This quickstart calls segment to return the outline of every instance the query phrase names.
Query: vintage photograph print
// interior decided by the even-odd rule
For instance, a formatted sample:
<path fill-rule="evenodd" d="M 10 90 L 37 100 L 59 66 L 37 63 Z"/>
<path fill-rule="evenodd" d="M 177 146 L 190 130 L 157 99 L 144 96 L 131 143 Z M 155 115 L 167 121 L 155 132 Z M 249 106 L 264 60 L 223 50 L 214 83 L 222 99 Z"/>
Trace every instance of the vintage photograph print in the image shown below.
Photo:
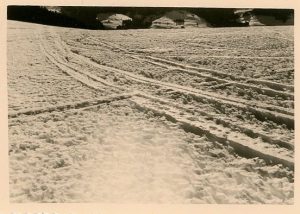
<path fill-rule="evenodd" d="M 7 67 L 9 154 L 9 199 L 11 203 L 114 203 L 161 204 L 294 204 L 294 9 L 238 8 L 115 7 L 78 6 L 19 6 L 9 5 L 7 9 Z"/>

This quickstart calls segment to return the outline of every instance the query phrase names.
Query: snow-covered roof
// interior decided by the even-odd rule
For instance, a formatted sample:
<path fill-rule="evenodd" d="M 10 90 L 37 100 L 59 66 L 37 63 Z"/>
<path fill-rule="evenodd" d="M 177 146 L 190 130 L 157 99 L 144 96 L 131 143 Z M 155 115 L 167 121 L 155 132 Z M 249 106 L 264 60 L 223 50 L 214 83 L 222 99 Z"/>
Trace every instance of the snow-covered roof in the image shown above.
<path fill-rule="evenodd" d="M 125 15 L 121 14 L 115 14 L 102 13 L 98 14 L 96 19 L 102 23 L 105 28 L 112 29 L 117 29 L 118 27 L 123 25 L 123 21 L 132 21 L 132 18 L 129 17 Z"/>
<path fill-rule="evenodd" d="M 118 20 L 123 21 L 127 20 L 131 20 L 133 19 L 125 15 L 121 14 L 104 13 L 99 13 L 98 15 L 97 13 L 97 17 L 96 19 L 100 21 L 107 20 Z"/>
<path fill-rule="evenodd" d="M 124 21 L 127 20 L 131 20 L 133 19 L 125 15 L 121 14 L 114 14 L 110 16 L 109 15 L 108 19 L 120 20 Z"/>
<path fill-rule="evenodd" d="M 61 8 L 56 6 L 46 6 L 45 8 L 49 11 L 59 13 L 61 13 Z"/>
<path fill-rule="evenodd" d="M 153 21 L 153 23 L 174 23 L 174 21 L 172 19 L 165 16 L 162 17 Z"/>
<path fill-rule="evenodd" d="M 236 14 L 249 12 L 253 11 L 253 9 L 249 9 L 243 8 L 245 9 L 237 9 L 233 12 Z"/>

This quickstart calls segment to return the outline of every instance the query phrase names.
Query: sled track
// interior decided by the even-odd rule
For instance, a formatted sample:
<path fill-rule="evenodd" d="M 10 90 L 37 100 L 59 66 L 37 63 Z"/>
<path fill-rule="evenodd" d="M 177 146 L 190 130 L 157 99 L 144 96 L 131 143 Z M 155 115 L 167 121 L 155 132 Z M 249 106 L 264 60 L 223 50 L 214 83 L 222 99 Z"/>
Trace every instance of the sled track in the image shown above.
<path fill-rule="evenodd" d="M 262 140 L 267 142 L 271 144 L 276 144 L 282 147 L 289 149 L 294 149 L 294 145 L 291 143 L 277 139 L 274 139 L 265 133 L 260 132 L 253 130 L 241 125 L 228 120 L 227 118 L 214 115 L 200 109 L 194 107 L 190 105 L 181 105 L 156 97 L 140 92 L 139 92 L 134 96 L 139 96 L 160 104 L 165 105 L 179 109 L 192 114 L 197 113 L 211 121 L 214 117 L 215 119 L 217 124 L 220 124 L 231 129 L 240 131 L 246 135 L 252 138 L 256 138 L 260 137 Z"/>
<path fill-rule="evenodd" d="M 141 111 L 151 111 L 160 116 L 164 116 L 169 120 L 180 124 L 181 128 L 188 132 L 192 132 L 198 135 L 205 135 L 213 142 L 221 143 L 233 147 L 239 155 L 247 157 L 260 157 L 270 164 L 281 164 L 293 170 L 294 164 L 292 159 L 293 153 L 293 144 L 279 140 L 274 140 L 265 134 L 253 131 L 228 121 L 224 118 L 219 118 L 217 124 L 209 119 L 206 119 L 202 116 L 210 117 L 214 116 L 200 110 L 196 111 L 201 115 L 196 121 L 190 120 L 190 118 L 180 114 L 183 110 L 191 116 L 194 110 L 189 110 L 189 108 L 177 104 L 173 104 L 167 101 L 139 92 L 135 92 L 96 99 L 56 106 L 52 106 L 41 109 L 34 109 L 22 112 L 14 112 L 9 115 L 9 118 L 15 118 L 21 115 L 33 115 L 45 112 L 57 111 L 61 111 L 72 108 L 77 109 L 111 102 L 116 100 L 127 99 L 134 103 L 134 106 Z M 220 106 L 226 104 L 234 106 L 249 111 L 258 113 L 273 118 L 276 122 L 279 116 L 272 113 L 249 107 L 243 106 L 239 103 L 234 103 L 230 101 L 216 98 L 212 98 L 206 95 L 200 95 L 186 88 L 153 80 L 135 75 L 128 72 L 101 65 L 83 56 L 71 53 L 71 55 L 90 65 L 101 69 L 106 70 L 129 77 L 137 82 L 154 85 L 184 94 L 188 94 L 198 99 L 208 100 Z M 87 72 L 72 68 L 67 62 L 57 58 L 56 54 L 51 54 L 44 49 L 44 52 L 52 62 L 62 69 L 68 69 L 66 73 L 81 81 L 83 76 L 86 76 L 94 81 L 94 86 L 100 83 L 106 87 L 111 89 L 124 90 L 123 88 L 108 83 L 102 79 Z M 254 139 L 260 137 L 262 142 L 255 144 L 251 143 Z M 232 131 L 238 127 L 243 133 Z M 283 120 L 287 119 L 288 115 L 281 115 Z M 272 146 L 279 145 L 279 150 Z M 267 149 L 261 146 L 268 144 Z M 87 84 L 93 88 L 89 81 Z M 268 149 L 269 144 L 273 150 Z M 172 106 L 174 110 L 169 110 Z"/>
<path fill-rule="evenodd" d="M 201 91 L 191 88 L 180 86 L 175 84 L 167 83 L 136 75 L 129 72 L 114 68 L 102 65 L 86 57 L 68 50 L 68 49 L 59 37 L 58 40 L 62 48 L 63 46 L 67 53 L 68 53 L 81 61 L 91 65 L 94 67 L 111 72 L 124 75 L 124 76 L 128 77 L 136 82 L 139 82 L 157 86 L 170 89 L 184 94 L 188 94 L 197 99 L 204 100 L 208 100 L 220 106 L 221 104 L 232 106 L 245 111 L 249 111 L 255 115 L 258 119 L 263 120 L 266 118 L 280 124 L 286 124 L 288 128 L 294 128 L 294 122 L 293 113 L 289 112 L 283 111 L 277 107 L 264 105 L 263 108 L 254 106 L 250 106 L 246 103 L 241 103 L 241 101 L 237 99 L 228 99 L 223 97 L 217 96 L 213 93 L 205 93 Z M 93 76 L 93 78 L 103 82 L 104 81 L 100 78 Z M 274 109 L 280 112 L 273 113 Z M 91 74 L 85 73 L 87 75 L 91 76 Z"/>
<path fill-rule="evenodd" d="M 292 59 L 295 57 L 287 56 L 234 56 L 216 55 L 197 55 L 197 57 L 202 58 L 212 58 L 229 59 Z M 192 53 L 185 53 L 185 55 L 179 55 L 182 57 L 188 57 L 191 56 L 189 55 L 194 53 Z M 177 57 L 177 55 L 167 55 L 170 57 Z M 145 54 L 148 52 L 144 52 Z"/>
<path fill-rule="evenodd" d="M 193 45 L 193 47 L 206 48 L 208 48 L 205 50 L 217 50 L 234 51 L 245 51 L 243 50 L 251 51 L 256 51 L 260 49 L 241 47 L 229 47 L 231 48 L 225 47 L 214 45 L 210 45 L 200 44 L 198 43 L 203 41 L 194 42 L 194 41 L 187 44 L 190 45 Z M 281 38 L 277 37 L 268 37 L 271 38 L 278 39 L 280 40 Z M 184 42 L 182 42 L 179 44 L 185 45 L 188 43 Z M 283 38 L 284 39 L 286 40 L 286 38 Z M 290 40 L 289 40 L 290 42 L 292 41 Z"/>
<path fill-rule="evenodd" d="M 41 49 L 45 55 L 48 60 L 59 68 L 61 71 L 70 76 L 82 84 L 90 88 L 98 90 L 104 92 L 105 90 L 105 85 L 101 84 L 100 86 L 99 83 L 101 82 L 95 82 L 90 78 L 77 72 L 73 69 L 66 65 L 65 63 L 57 61 L 55 58 L 55 57 L 45 50 L 45 49 L 41 44 Z"/>
<path fill-rule="evenodd" d="M 158 62 L 156 62 L 150 61 L 146 59 L 142 59 L 142 60 L 162 67 L 167 68 L 172 72 L 172 68 L 184 72 L 197 76 L 204 78 L 206 78 L 219 82 L 221 87 L 222 86 L 226 84 L 229 85 L 234 85 L 242 89 L 252 89 L 258 92 L 258 93 L 267 95 L 273 97 L 280 96 L 286 99 L 288 98 L 293 100 L 294 96 L 294 95 L 290 93 L 288 93 L 266 88 L 262 88 L 252 85 L 248 85 L 248 84 L 231 81 L 214 77 L 193 71 L 180 68 L 178 69 L 175 67 L 171 67 L 168 65 Z M 253 102 L 252 105 L 261 108 L 272 111 L 276 111 L 276 112 L 293 116 L 295 114 L 286 108 L 267 104 L 258 104 L 257 102 Z M 251 104 L 248 100 L 244 100 L 244 101 L 240 99 L 230 98 L 225 97 L 224 99 L 247 105 L 251 105 Z M 215 93 L 213 93 L 201 91 L 201 92 L 205 94 L 209 94 L 209 96 L 215 96 Z M 132 58 L 140 60 L 141 58 L 137 56 L 130 55 Z M 73 52 L 75 54 L 80 57 L 87 57 Z M 191 89 L 195 91 L 200 92 L 198 89 Z M 97 61 L 92 59 L 88 57 L 91 60 L 92 60 L 97 63 Z M 148 80 L 152 80 L 152 79 L 148 78 Z M 221 95 L 219 96 L 223 96 L 225 95 Z M 140 77 L 143 78 L 145 77 Z"/>
<path fill-rule="evenodd" d="M 178 67 L 180 68 L 193 70 L 212 74 L 216 76 L 222 77 L 224 78 L 229 77 L 233 80 L 237 80 L 245 82 L 258 84 L 266 86 L 272 89 L 274 89 L 272 93 L 279 93 L 280 96 L 281 90 L 283 95 L 286 94 L 287 97 L 293 97 L 293 95 L 288 93 L 286 93 L 282 92 L 286 89 L 291 90 L 289 91 L 294 91 L 294 86 L 292 85 L 287 85 L 274 82 L 265 80 L 249 78 L 246 77 L 229 74 L 220 71 L 204 68 L 200 68 L 188 65 L 186 65 L 172 61 L 155 57 L 149 56 L 145 57 L 147 58 L 157 62 L 161 62 Z M 243 87 L 256 88 L 258 88 L 257 87 L 250 85 L 243 84 L 246 85 Z M 271 90 L 266 88 L 265 88 L 261 88 L 261 90 Z"/>
<path fill-rule="evenodd" d="M 56 56 L 52 54 L 48 51 L 49 47 L 45 48 L 46 43 L 44 40 L 42 45 L 41 43 L 40 45 L 42 50 L 47 58 L 48 59 L 59 68 L 63 72 L 72 77 L 83 84 L 89 87 L 97 90 L 104 91 L 109 88 L 111 90 L 115 92 L 125 91 L 124 88 L 111 84 L 96 76 L 84 71 L 82 71 L 70 65 L 71 64 L 66 61 L 66 59 L 60 59 Z"/>
<path fill-rule="evenodd" d="M 206 126 L 200 125 L 199 123 L 195 123 L 181 116 L 176 115 L 176 111 L 171 112 L 161 111 L 161 106 L 151 107 L 140 102 L 133 97 L 142 97 L 148 99 L 152 101 L 157 99 L 150 96 L 144 94 L 134 93 L 127 94 L 123 94 L 104 97 L 97 99 L 70 103 L 62 105 L 50 106 L 43 108 L 39 108 L 23 111 L 14 112 L 9 114 L 9 119 L 17 118 L 22 115 L 35 115 L 44 113 L 48 113 L 56 111 L 64 111 L 70 109 L 83 109 L 81 108 L 96 106 L 105 103 L 109 103 L 120 100 L 129 99 L 139 111 L 150 111 L 159 116 L 164 116 L 170 121 L 175 123 L 179 123 L 181 128 L 184 130 L 201 136 L 206 135 L 211 142 L 215 143 L 219 143 L 233 147 L 236 152 L 240 155 L 248 158 L 257 157 L 264 159 L 267 163 L 272 164 L 281 164 L 290 168 L 291 169 L 295 168 L 291 159 L 287 157 L 279 157 L 274 154 L 266 152 L 261 152 L 259 147 L 250 144 L 248 139 L 240 139 L 233 137 L 224 137 L 224 133 L 226 132 L 223 127 L 207 120 L 200 120 L 201 124 L 206 124 Z M 167 104 L 167 109 L 169 106 Z M 238 142 L 242 140 L 245 141 Z M 159 103 L 162 104 L 163 102 Z"/>
<path fill-rule="evenodd" d="M 162 82 L 148 78 L 132 74 L 133 73 L 128 72 L 118 69 L 98 64 L 90 59 L 81 55 L 76 54 L 81 60 L 98 68 L 101 69 L 124 75 L 128 77 L 137 82 L 145 83 L 146 84 L 158 86 L 163 88 L 167 88 L 180 93 L 190 95 L 197 100 L 202 100 L 209 101 L 219 106 L 224 104 L 225 105 L 232 106 L 245 111 L 249 111 L 253 113 L 256 117 L 263 120 L 266 118 L 280 124 L 286 124 L 290 128 L 294 128 L 294 121 L 293 114 L 288 112 L 280 113 L 271 111 L 279 108 L 272 106 L 273 107 L 267 106 L 265 107 L 266 109 L 260 107 L 250 106 L 246 103 L 241 103 L 240 100 L 236 100 L 223 98 L 219 96 L 219 97 L 212 93 L 205 93 L 201 91 L 194 89 L 169 83 Z"/>
<path fill-rule="evenodd" d="M 293 42 L 295 41 L 291 38 L 289 38 L 285 35 L 275 30 L 272 30 L 267 28 L 263 26 L 263 28 L 265 31 L 275 33 L 281 35 L 281 36 L 272 37 L 278 39 L 282 39 L 292 42 Z"/>
<path fill-rule="evenodd" d="M 281 91 L 282 92 L 288 96 L 292 96 L 293 98 L 293 94 L 288 93 L 284 93 L 285 89 L 289 90 L 293 92 L 294 90 L 294 86 L 292 85 L 281 84 L 279 83 L 266 80 L 256 79 L 246 77 L 242 76 L 238 76 L 230 74 L 220 71 L 211 69 L 203 68 L 196 67 L 164 59 L 151 56 L 147 56 L 146 59 L 152 60 L 154 62 L 160 62 L 180 68 L 185 69 L 192 70 L 196 71 L 210 74 L 224 78 L 228 77 L 233 80 L 240 81 L 247 83 L 259 84 L 260 85 L 268 87 L 275 90 L 279 92 Z M 97 45 L 101 44 L 113 50 L 116 49 L 125 53 L 129 54 L 133 54 L 141 59 L 145 58 L 144 57 L 137 54 L 135 50 L 127 50 L 114 44 L 109 44 L 105 42 L 101 41 L 97 41 Z M 258 88 L 254 86 L 252 86 L 254 85 L 245 84 L 245 87 L 253 87 Z M 265 91 L 268 88 L 264 88 Z"/>
<path fill-rule="evenodd" d="M 95 45 L 99 47 L 99 44 L 110 49 L 114 51 L 117 50 L 122 51 L 130 57 L 144 61 L 161 67 L 168 68 L 172 67 L 173 68 L 179 68 L 181 71 L 203 77 L 209 77 L 217 81 L 221 81 L 223 82 L 228 80 L 224 79 L 229 77 L 232 80 L 228 82 L 233 82 L 237 83 L 237 86 L 242 86 L 242 88 L 250 88 L 256 90 L 260 93 L 275 97 L 276 95 L 294 99 L 294 94 L 285 91 L 285 90 L 294 91 L 294 86 L 292 85 L 281 84 L 279 83 L 266 80 L 249 78 L 247 77 L 232 75 L 221 71 L 205 68 L 201 68 L 185 64 L 183 64 L 173 61 L 161 58 L 150 56 L 141 56 L 139 51 L 131 50 L 127 50 L 118 46 L 110 44 L 105 43 L 102 41 L 100 41 Z M 294 68 L 289 68 L 287 69 L 282 69 L 276 72 L 284 72 L 294 70 Z M 100 50 L 92 45 L 87 43 L 84 44 L 92 47 L 90 48 L 94 50 Z M 87 49 L 85 46 L 76 44 L 76 47 L 77 48 Z M 255 86 L 258 84 L 269 88 L 263 88 Z M 250 85 L 246 83 L 251 83 L 256 85 Z M 71 45 L 69 46 L 75 47 L 75 46 Z M 241 82 L 235 82 L 239 80 Z M 215 77 L 219 76 L 220 78 Z"/>
<path fill-rule="evenodd" d="M 293 103 L 294 95 L 293 93 L 284 92 L 268 88 L 262 88 L 254 85 L 250 85 L 246 83 L 242 83 L 235 81 L 228 80 L 212 76 L 212 75 L 181 68 L 174 67 L 174 66 L 159 62 L 143 58 L 143 59 L 135 55 L 129 54 L 128 56 L 134 59 L 141 60 L 148 63 L 168 69 L 168 71 L 172 72 L 176 72 L 178 71 L 186 73 L 190 75 L 205 79 L 204 82 L 207 81 L 208 85 L 211 80 L 220 84 L 218 84 L 207 88 L 207 84 L 202 88 L 196 90 L 206 91 L 209 89 L 214 89 L 221 88 L 232 85 L 239 91 L 233 91 L 233 95 L 231 100 L 245 104 L 255 106 L 266 109 L 271 111 L 275 111 L 283 114 L 292 115 L 294 114 L 291 108 L 287 108 L 283 106 L 272 105 L 272 102 L 276 101 L 277 97 L 280 97 L 289 101 Z M 239 93 L 244 94 L 244 89 L 249 89 L 257 92 L 260 94 L 270 97 L 270 99 L 267 99 L 265 104 L 261 104 L 255 100 L 247 100 L 243 97 L 239 98 L 240 97 Z M 221 93 L 220 96 L 225 96 L 225 99 L 229 99 L 227 96 Z M 78 55 L 79 55 L 77 51 L 71 50 L 73 52 Z M 213 94 L 219 94 L 217 92 Z M 93 59 L 88 56 L 88 58 Z M 93 61 L 97 62 L 96 60 Z M 82 48 L 85 49 L 87 48 Z"/>
<path fill-rule="evenodd" d="M 168 68 L 179 68 L 180 72 L 184 72 L 201 77 L 206 77 L 214 80 L 220 82 L 230 82 L 236 86 L 242 89 L 248 88 L 256 91 L 261 94 L 267 95 L 273 97 L 279 96 L 285 98 L 294 99 L 294 93 L 285 92 L 285 90 L 294 91 L 294 86 L 292 85 L 281 84 L 279 83 L 266 80 L 249 78 L 247 77 L 233 75 L 219 71 L 211 69 L 195 67 L 190 65 L 183 64 L 165 59 L 155 57 L 151 56 L 140 56 L 137 52 L 133 50 L 129 51 L 116 45 L 108 44 L 102 41 L 97 42 L 97 46 L 101 45 L 105 47 L 110 48 L 110 50 L 118 50 L 123 52 L 127 54 L 132 58 L 141 60 L 161 67 Z M 287 69 L 283 69 L 278 72 L 293 70 L 293 68 L 289 68 Z M 255 85 L 260 85 L 268 88 L 259 87 Z M 223 79 L 228 77 L 232 80 Z M 93 46 L 94 51 L 98 49 Z M 82 46 L 83 49 L 87 47 Z"/>
<path fill-rule="evenodd" d="M 132 194 L 128 194 L 133 201 L 151 201 L 161 195 L 164 201 L 177 201 L 185 203 L 293 203 L 294 173 L 294 131 L 262 117 L 261 122 L 246 108 L 241 109 L 228 103 L 236 94 L 228 93 L 229 97 L 225 97 L 228 91 L 236 93 L 239 89 L 232 87 L 232 83 L 213 81 L 179 72 L 175 72 L 132 59 L 122 52 L 118 54 L 101 47 L 99 51 L 86 52 L 76 48 L 73 55 L 68 46 L 50 35 L 51 31 L 63 39 L 91 34 L 90 32 L 42 26 L 38 25 L 21 34 L 28 39 L 25 43 L 11 42 L 11 49 L 22 48 L 15 57 L 10 55 L 10 68 L 21 72 L 34 70 L 31 81 L 36 84 L 24 88 L 24 93 L 20 98 L 22 102 L 13 102 L 8 113 L 8 121 L 10 140 L 9 152 L 11 161 L 12 177 L 10 198 L 16 202 L 37 201 L 75 201 L 83 198 L 86 201 L 114 201 L 119 191 L 111 192 L 110 187 L 114 187 L 120 176 L 126 178 L 124 183 L 118 185 L 125 194 L 130 190 L 132 181 L 137 184 Z M 292 106 L 291 101 L 283 99 L 273 102 L 270 97 L 260 95 L 249 90 L 244 90 L 254 95 L 252 99 L 288 108 Z M 16 81 L 19 73 L 12 73 L 12 89 L 21 90 L 23 81 Z M 145 195 L 142 190 L 148 186 L 146 181 L 151 181 L 157 179 L 154 189 Z M 201 94 L 202 90 L 222 95 L 208 100 L 209 94 Z M 199 89 L 200 93 L 177 87 L 181 85 Z M 60 185 L 63 181 L 73 178 L 71 185 Z M 41 32 L 37 42 L 33 36 L 33 32 Z M 38 184 L 45 179 L 52 181 L 43 186 Z M 22 106 L 28 94 L 30 105 Z M 42 87 L 45 84 L 50 86 L 50 93 Z M 20 187 L 19 182 L 28 184 L 26 189 Z M 76 54 L 76 50 L 85 57 L 86 61 Z M 102 68 L 96 67 L 94 63 L 107 66 Z M 131 76 L 121 72 L 128 72 L 139 75 Z M 13 91 L 11 98 L 18 98 L 17 94 Z M 20 59 L 28 64 L 16 64 Z M 49 74 L 43 76 L 43 66 Z M 165 85 L 164 82 L 176 82 L 172 85 Z M 94 191 L 99 185 L 104 188 Z M 152 83 L 152 78 L 160 81 Z M 248 99 L 248 94 L 240 98 Z M 221 183 L 221 191 L 216 191 Z M 30 170 L 17 170 L 21 167 Z M 142 170 L 147 172 L 135 175 Z M 57 198 L 62 191 L 66 193 Z M 51 81 L 52 76 L 58 81 Z M 28 66 L 32 62 L 38 64 Z M 116 199 L 123 200 L 124 196 Z M 197 85 L 203 82 L 208 84 Z M 42 90 L 46 93 L 37 93 Z M 230 198 L 223 197 L 229 194 Z M 140 79 L 144 76 L 150 78 Z"/>
<path fill-rule="evenodd" d="M 132 75 L 132 73 L 113 68 L 105 66 L 103 66 L 94 61 L 93 61 L 89 58 L 83 56 L 76 53 L 72 53 L 75 57 L 79 57 L 82 61 L 87 61 L 88 64 L 93 64 L 93 66 L 98 67 L 105 70 L 111 71 L 111 69 L 117 73 L 125 74 L 125 76 L 133 77 L 135 81 L 137 81 L 145 83 L 145 82 L 140 80 L 149 80 L 146 83 L 150 84 L 154 82 L 157 83 L 161 83 L 163 82 L 156 81 L 148 78 L 140 77 L 136 75 Z M 250 112 L 254 113 L 259 119 L 263 119 L 267 118 L 272 120 L 276 122 L 280 121 L 287 125 L 289 128 L 293 128 L 294 124 L 293 120 L 295 120 L 291 117 L 287 116 L 287 118 L 282 118 L 279 114 L 274 117 L 273 116 L 275 115 L 270 115 L 270 111 L 265 114 L 260 112 L 259 109 L 257 112 L 256 108 L 247 107 L 248 108 L 245 110 L 250 110 Z M 279 112 L 292 116 L 293 114 L 294 113 L 290 112 L 283 108 L 277 108 L 273 106 L 264 106 L 267 110 L 271 110 L 271 111 L 275 109 Z M 199 96 L 198 96 L 194 94 L 188 94 L 193 96 L 197 99 L 199 99 Z M 60 44 L 66 48 L 64 49 L 69 49 L 63 44 L 64 43 L 60 40 L 62 44 Z M 176 91 L 183 94 L 187 94 L 186 93 L 181 91 L 175 90 Z M 170 87 L 172 88 L 167 88 L 174 91 L 174 88 Z M 158 86 L 163 87 L 164 85 L 159 84 Z M 234 100 L 235 102 L 239 102 L 241 100 Z M 220 103 L 217 103 L 217 106 L 220 107 Z M 242 107 L 242 111 L 246 109 Z M 211 97 L 214 94 L 210 94 Z M 247 102 L 243 104 L 247 105 Z M 203 99 L 206 100 L 207 97 Z M 200 99 L 203 98 L 201 96 Z"/>
<path fill-rule="evenodd" d="M 139 110 L 144 111 L 150 111 L 154 113 L 159 116 L 164 116 L 168 120 L 175 123 L 179 124 L 182 129 L 188 132 L 191 132 L 197 135 L 203 135 L 207 136 L 209 140 L 216 143 L 220 143 L 226 146 L 230 146 L 234 149 L 236 153 L 244 157 L 249 158 L 258 157 L 263 159 L 269 164 L 281 164 L 293 170 L 294 166 L 293 158 L 291 157 L 293 152 L 289 149 L 285 149 L 285 154 L 281 154 L 283 149 L 279 149 L 276 152 L 276 147 L 272 147 L 272 149 L 262 146 L 268 143 L 260 142 L 256 144 L 252 142 L 254 139 L 245 135 L 240 135 L 240 133 L 220 125 L 217 125 L 213 122 L 201 118 L 197 121 L 191 121 L 188 116 L 182 116 L 178 110 L 170 109 L 169 106 L 164 107 L 161 103 L 158 105 L 154 103 L 149 102 L 147 98 L 144 102 L 141 98 L 136 99 L 133 97 L 131 100 Z M 230 131 L 230 134 L 226 134 Z"/>
<path fill-rule="evenodd" d="M 282 97 L 286 99 L 294 99 L 294 94 L 276 90 L 268 88 L 262 88 L 254 85 L 250 85 L 245 83 L 229 80 L 227 80 L 223 78 L 222 79 L 211 75 L 209 74 L 205 74 L 206 70 L 203 72 L 198 72 L 194 71 L 191 69 L 185 69 L 190 67 L 183 65 L 174 64 L 169 61 L 168 61 L 154 57 L 148 56 L 145 57 L 147 58 L 145 61 L 150 63 L 164 68 L 168 68 L 171 71 L 177 70 L 178 71 L 192 75 L 204 78 L 207 78 L 215 81 L 222 84 L 228 84 L 233 85 L 241 89 L 251 89 L 261 94 L 267 95 L 274 98 L 278 96 Z M 134 58 L 135 59 L 140 59 L 140 57 L 131 55 L 130 57 Z"/>
<path fill-rule="evenodd" d="M 292 144 L 285 142 L 284 142 L 280 140 L 275 140 L 265 134 L 256 132 L 253 131 L 248 128 L 247 128 L 240 126 L 235 126 L 233 127 L 238 128 L 241 130 L 246 134 L 255 137 L 260 137 L 266 141 L 271 142 L 269 143 L 276 144 L 284 146 L 282 147 L 292 148 L 293 146 Z M 229 125 L 229 123 L 222 120 L 218 119 L 218 122 L 220 122 L 227 126 L 234 126 L 231 124 Z M 101 81 L 102 83 L 104 82 L 107 86 L 107 83 L 103 80 L 100 78 L 96 77 L 95 80 L 97 81 Z M 60 44 L 60 46 L 65 48 L 67 51 L 67 47 L 64 46 L 64 44 Z M 111 87 L 114 88 L 117 86 L 110 84 Z M 86 75 L 90 75 L 90 73 L 85 73 Z M 122 88 L 120 88 L 121 91 L 125 90 Z M 149 98 L 149 94 L 147 97 Z M 199 113 L 199 110 L 195 110 L 198 111 Z M 205 114 L 206 116 L 208 115 L 206 114 Z M 145 96 L 144 94 L 143 96 Z M 209 116 L 211 116 L 210 114 Z"/>
<path fill-rule="evenodd" d="M 80 101 L 78 102 L 73 102 L 61 105 L 54 105 L 46 107 L 27 110 L 14 112 L 8 114 L 8 118 L 10 119 L 12 118 L 16 118 L 22 115 L 35 115 L 44 113 L 48 113 L 56 111 L 64 111 L 70 109 L 79 109 L 87 107 L 94 106 L 105 103 L 109 103 L 115 101 L 126 99 L 130 98 L 130 97 L 136 95 L 133 93 L 126 93 L 122 94 L 114 95 L 103 97 L 101 97 L 97 99 Z"/>

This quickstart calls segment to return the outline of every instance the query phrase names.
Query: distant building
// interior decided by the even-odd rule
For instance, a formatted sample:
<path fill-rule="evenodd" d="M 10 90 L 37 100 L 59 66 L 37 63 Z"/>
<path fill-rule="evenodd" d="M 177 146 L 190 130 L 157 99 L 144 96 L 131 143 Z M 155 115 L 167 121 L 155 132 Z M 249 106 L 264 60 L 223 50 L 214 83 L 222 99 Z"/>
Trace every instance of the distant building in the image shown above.
<path fill-rule="evenodd" d="M 187 13 L 185 18 L 184 21 L 184 25 L 185 29 L 187 27 L 208 27 L 208 23 L 202 18 L 201 18 L 198 16 L 194 14 L 188 13 Z"/>
<path fill-rule="evenodd" d="M 237 22 L 240 23 L 244 24 L 249 23 L 251 17 L 251 13 L 253 9 L 237 9 L 234 11 L 234 15 L 235 14 L 239 16 L 237 19 Z"/>
<path fill-rule="evenodd" d="M 202 18 L 194 14 L 184 11 L 177 11 L 175 10 L 167 13 L 162 17 L 153 21 L 151 27 L 152 28 L 179 28 L 198 27 L 208 27 L 208 23 Z"/>
<path fill-rule="evenodd" d="M 125 27 L 126 23 L 133 21 L 131 20 L 133 19 L 125 15 L 121 14 L 113 14 L 101 13 L 97 15 L 96 19 L 101 22 L 106 29 L 119 29 Z"/>
<path fill-rule="evenodd" d="M 178 25 L 178 21 L 176 22 L 173 20 L 167 17 L 164 16 L 160 18 L 153 21 L 151 27 L 152 28 L 179 28 L 183 25 Z"/>

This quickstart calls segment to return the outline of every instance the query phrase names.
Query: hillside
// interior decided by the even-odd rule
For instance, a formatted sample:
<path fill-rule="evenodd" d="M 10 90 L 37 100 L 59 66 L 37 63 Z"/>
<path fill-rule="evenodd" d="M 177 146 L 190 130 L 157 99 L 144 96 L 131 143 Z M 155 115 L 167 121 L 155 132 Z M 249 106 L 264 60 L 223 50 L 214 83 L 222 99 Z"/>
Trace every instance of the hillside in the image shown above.
<path fill-rule="evenodd" d="M 212 27 L 227 27 L 242 26 L 237 20 L 239 16 L 234 14 L 235 8 L 184 8 L 142 7 L 100 7 L 66 6 L 47 7 L 31 6 L 8 6 L 8 19 L 15 20 L 54 25 L 95 29 L 103 29 L 103 25 L 98 21 L 96 19 L 98 13 L 112 13 L 123 14 L 133 19 L 128 28 L 149 28 L 151 25 L 153 20 L 157 19 L 174 10 L 183 10 L 196 15 L 205 20 Z M 283 9 L 253 9 L 254 14 L 265 15 L 269 15 L 279 19 L 286 20 L 293 15 L 293 10 Z"/>
<path fill-rule="evenodd" d="M 119 31 L 109 31 L 68 28 L 13 21 L 8 21 L 7 39 L 7 85 L 8 89 L 9 185 L 11 203 L 76 203 L 92 202 L 98 203 L 235 204 L 294 204 L 294 149 L 295 143 L 294 96 L 294 28 L 290 26 L 241 28 L 148 29 Z"/>

